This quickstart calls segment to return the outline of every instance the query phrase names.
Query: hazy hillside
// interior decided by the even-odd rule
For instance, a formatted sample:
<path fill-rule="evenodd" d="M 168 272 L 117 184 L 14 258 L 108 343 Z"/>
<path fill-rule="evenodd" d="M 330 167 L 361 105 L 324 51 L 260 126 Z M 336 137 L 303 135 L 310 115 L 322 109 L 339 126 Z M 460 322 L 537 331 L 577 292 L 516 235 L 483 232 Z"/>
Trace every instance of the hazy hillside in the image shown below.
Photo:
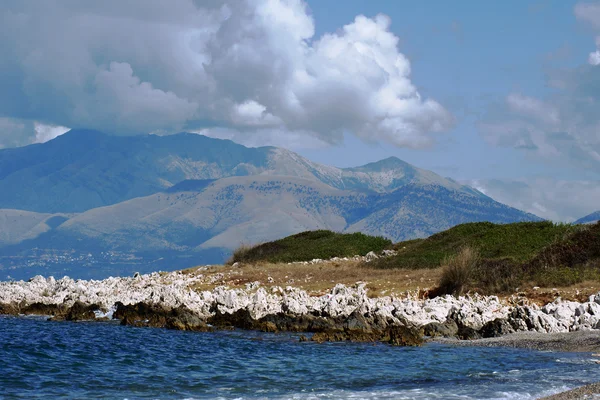
<path fill-rule="evenodd" d="M 34 239 L 43 233 L 55 228 L 68 219 L 69 215 L 56 215 L 31 212 L 20 210 L 5 209 L 0 211 L 0 246 L 14 244 L 30 239 Z"/>
<path fill-rule="evenodd" d="M 95 277 L 139 271 L 184 268 L 194 264 L 222 262 L 241 243 L 252 244 L 273 240 L 307 230 L 326 229 L 341 232 L 360 232 L 384 236 L 394 241 L 425 237 L 464 222 L 487 221 L 499 223 L 536 220 L 536 216 L 503 205 L 473 189 L 406 163 L 394 157 L 359 167 L 342 169 L 314 163 L 290 151 L 273 147 L 249 148 L 230 142 L 186 133 L 170 136 L 111 137 L 94 131 L 72 131 L 47 143 L 0 151 L 0 208 L 0 270 L 0 276 L 25 276 L 37 273 Z"/>
<path fill-rule="evenodd" d="M 574 222 L 577 224 L 593 223 L 594 222 L 600 221 L 600 211 L 597 211 L 585 216 Z"/>
<path fill-rule="evenodd" d="M 217 179 L 230 176 L 265 175 L 291 176 L 317 180 L 336 188 L 381 192 L 389 192 L 411 183 L 433 183 L 454 190 L 468 191 L 474 194 L 478 192 L 432 173 L 412 166 L 396 158 L 391 158 L 356 168 L 343 169 L 314 163 L 290 151 L 273 147 L 247 148 L 227 140 L 214 139 L 195 134 L 184 133 L 168 136 L 149 135 L 129 137 L 110 136 L 96 131 L 73 130 L 46 143 L 0 150 L 0 209 L 19 209 L 46 213 L 67 212 L 80 212 L 160 192 L 184 180 Z"/>
<path fill-rule="evenodd" d="M 510 208 L 481 195 L 455 191 L 436 185 L 408 185 L 391 193 L 367 193 L 336 189 L 319 181 L 300 178 L 272 176 L 246 176 L 225 178 L 214 181 L 185 181 L 167 191 L 68 216 L 64 216 L 0 210 L 0 215 L 12 218 L 13 224 L 0 226 L 0 237 L 5 237 L 12 226 L 24 226 L 20 241 L 1 241 L 6 246 L 0 249 L 0 253 L 7 255 L 29 255 L 33 249 L 51 249 L 66 254 L 120 254 L 119 260 L 135 257 L 139 258 L 137 270 L 146 270 L 156 260 L 172 260 L 165 264 L 171 269 L 186 268 L 190 263 L 222 262 L 232 250 L 243 243 L 252 244 L 273 240 L 307 230 L 327 229 L 342 232 L 360 232 L 384 236 L 395 241 L 426 236 L 464 222 L 481 221 L 504 222 L 535 220 L 535 216 Z M 68 273 L 74 275 L 91 266 L 79 265 Z M 72 255 L 67 257 L 67 264 L 72 264 L 82 260 Z M 48 221 L 53 219 L 61 223 L 50 226 Z"/>
<path fill-rule="evenodd" d="M 0 150 L 0 208 L 10 208 L 41 212 L 79 212 L 158 192 L 186 179 L 213 179 L 227 176 L 255 174 L 267 168 L 269 148 L 250 149 L 225 140 L 217 140 L 194 134 L 181 134 L 163 137 L 152 135 L 125 137 L 110 136 L 94 131 L 77 131 L 73 130 L 46 143 Z"/>

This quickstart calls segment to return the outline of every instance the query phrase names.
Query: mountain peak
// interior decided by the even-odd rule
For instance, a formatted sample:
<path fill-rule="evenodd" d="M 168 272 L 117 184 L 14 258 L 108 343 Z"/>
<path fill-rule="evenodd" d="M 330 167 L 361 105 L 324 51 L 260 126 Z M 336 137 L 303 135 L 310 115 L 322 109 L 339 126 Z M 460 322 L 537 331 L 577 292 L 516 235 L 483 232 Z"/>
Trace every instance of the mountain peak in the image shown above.
<path fill-rule="evenodd" d="M 399 170 L 416 169 L 415 167 L 408 163 L 394 156 L 393 156 L 374 162 L 369 163 L 362 166 L 351 168 L 346 168 L 346 170 L 349 170 L 365 172 L 378 172 L 394 170 Z"/>

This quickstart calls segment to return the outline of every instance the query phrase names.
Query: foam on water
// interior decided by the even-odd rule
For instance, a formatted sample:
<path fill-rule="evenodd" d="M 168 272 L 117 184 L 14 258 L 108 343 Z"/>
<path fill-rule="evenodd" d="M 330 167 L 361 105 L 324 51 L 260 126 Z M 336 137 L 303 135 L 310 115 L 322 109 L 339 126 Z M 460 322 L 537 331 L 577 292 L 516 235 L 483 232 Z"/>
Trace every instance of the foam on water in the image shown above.
<path fill-rule="evenodd" d="M 298 343 L 298 335 L 234 331 L 211 333 L 196 333 L 127 327 L 96 322 L 84 323 L 50 322 L 37 318 L 0 317 L 0 387 L 7 398 L 201 399 L 210 398 L 235 399 L 455 399 L 532 399 L 570 389 L 594 381 L 600 372 L 600 366 L 587 354 L 540 352 L 516 349 L 457 347 L 435 344 L 417 348 L 401 348 L 378 344 L 336 343 Z"/>

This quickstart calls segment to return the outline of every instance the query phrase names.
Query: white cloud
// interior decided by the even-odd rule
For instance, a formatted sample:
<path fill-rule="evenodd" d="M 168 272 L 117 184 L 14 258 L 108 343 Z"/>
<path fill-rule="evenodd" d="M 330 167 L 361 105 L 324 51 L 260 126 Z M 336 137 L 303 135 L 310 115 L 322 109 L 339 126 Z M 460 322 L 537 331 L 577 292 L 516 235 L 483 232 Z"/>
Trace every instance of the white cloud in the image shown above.
<path fill-rule="evenodd" d="M 35 136 L 34 143 L 43 143 L 53 139 L 63 134 L 69 130 L 69 128 L 61 126 L 47 125 L 38 122 L 34 122 L 34 126 Z"/>
<path fill-rule="evenodd" d="M 479 123 L 480 132 L 491 144 L 518 148 L 553 163 L 561 163 L 570 167 L 584 168 L 592 173 L 600 174 L 600 84 L 600 50 L 590 53 L 586 63 L 574 68 L 549 72 L 548 84 L 553 90 L 550 95 L 543 98 L 536 98 L 518 93 L 509 94 L 503 103 L 491 108 L 488 113 Z M 576 17 L 600 33 L 600 3 L 580 3 L 575 6 L 574 12 Z M 596 39 L 596 45 L 600 48 L 600 35 Z"/>
<path fill-rule="evenodd" d="M 0 148 L 16 147 L 34 143 L 43 143 L 67 132 L 69 128 L 61 126 L 56 126 L 37 121 L 26 120 L 11 118 L 0 117 Z"/>
<path fill-rule="evenodd" d="M 586 181 L 582 180 L 576 181 L 557 180 L 550 178 L 531 178 L 533 179 L 509 180 L 472 180 L 462 182 L 471 186 L 500 202 L 553 221 L 571 222 L 600 209 L 600 181 Z"/>
<path fill-rule="evenodd" d="M 575 5 L 574 13 L 577 19 L 584 21 L 588 23 L 593 27 L 600 30 L 600 3 L 588 3 L 582 2 Z"/>
<path fill-rule="evenodd" d="M 88 3 L 72 0 L 24 1 L 0 8 L 0 47 L 3 51 L 0 67 L 5 73 L 0 78 L 0 115 L 59 126 L 85 127 L 123 134 L 158 131 L 166 133 L 209 126 L 235 130 L 241 134 L 261 136 L 289 132 L 332 144 L 341 140 L 345 131 L 367 140 L 382 140 L 400 146 L 423 147 L 433 143 L 432 133 L 444 131 L 453 124 L 453 118 L 445 108 L 434 100 L 422 98 L 410 77 L 410 61 L 398 50 L 398 39 L 390 30 L 391 19 L 382 15 L 372 18 L 360 16 L 336 32 L 316 37 L 314 22 L 302 0 L 215 0 L 205 1 L 177 0 L 168 4 L 155 0 L 142 3 L 131 1 L 111 1 Z"/>
<path fill-rule="evenodd" d="M 488 113 L 479 123 L 480 132 L 491 144 L 516 148 L 552 162 L 586 169 L 600 174 L 600 112 L 600 54 L 600 49 L 589 55 L 587 63 L 575 68 L 549 72 L 548 84 L 554 90 L 544 98 L 536 98 L 518 93 L 511 93 L 506 97 L 504 102 L 491 108 Z M 600 30 L 600 3 L 580 3 L 574 8 L 577 18 L 590 24 L 592 28 Z M 595 41 L 600 45 L 600 35 Z"/>
<path fill-rule="evenodd" d="M 277 129 L 259 129 L 250 133 L 228 128 L 211 128 L 192 131 L 195 133 L 214 138 L 231 140 L 237 143 L 250 147 L 272 146 L 285 148 L 293 151 L 309 149 L 319 149 L 329 147 L 329 144 L 312 135 L 308 132 L 281 131 Z"/>
<path fill-rule="evenodd" d="M 575 15 L 578 19 L 587 23 L 595 29 L 600 30 L 600 3 L 578 3 L 575 7 L 574 11 Z M 600 50 L 595 51 L 590 53 L 588 59 L 588 63 L 591 65 L 596 66 L 600 65 Z M 596 43 L 598 48 L 600 49 L 600 39 L 600 35 L 596 37 Z"/>

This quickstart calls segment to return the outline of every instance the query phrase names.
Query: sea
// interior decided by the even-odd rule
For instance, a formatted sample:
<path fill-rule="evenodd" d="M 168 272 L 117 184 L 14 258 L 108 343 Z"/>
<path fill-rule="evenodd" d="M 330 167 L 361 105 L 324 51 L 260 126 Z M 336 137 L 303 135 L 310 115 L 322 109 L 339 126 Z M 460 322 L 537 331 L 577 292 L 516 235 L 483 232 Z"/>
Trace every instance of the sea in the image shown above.
<path fill-rule="evenodd" d="M 0 399 L 533 399 L 597 381 L 600 374 L 600 366 L 590 353 L 545 352 L 506 348 L 464 347 L 431 343 L 420 347 L 394 347 L 384 344 L 299 342 L 299 334 L 275 334 L 235 330 L 210 333 L 199 333 L 123 326 L 108 322 L 53 322 L 41 317 L 16 317 L 0 316 Z"/>

